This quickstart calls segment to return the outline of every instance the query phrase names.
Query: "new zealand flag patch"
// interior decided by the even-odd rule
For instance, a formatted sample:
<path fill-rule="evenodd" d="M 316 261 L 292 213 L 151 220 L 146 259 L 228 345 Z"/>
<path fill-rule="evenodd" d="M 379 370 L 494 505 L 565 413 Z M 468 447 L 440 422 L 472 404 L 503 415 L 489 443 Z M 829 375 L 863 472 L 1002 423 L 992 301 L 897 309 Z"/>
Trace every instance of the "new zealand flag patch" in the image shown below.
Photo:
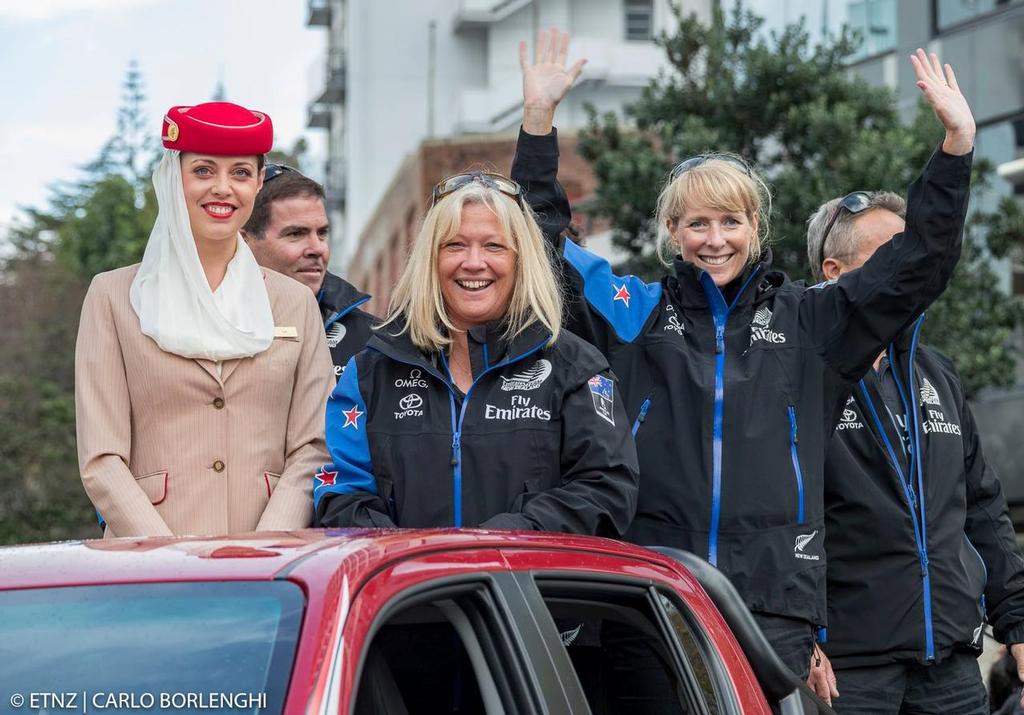
<path fill-rule="evenodd" d="M 613 402 L 614 398 L 614 394 L 613 383 L 611 379 L 600 375 L 596 375 L 588 380 L 588 385 L 592 395 L 595 411 L 600 416 L 614 426 Z"/>

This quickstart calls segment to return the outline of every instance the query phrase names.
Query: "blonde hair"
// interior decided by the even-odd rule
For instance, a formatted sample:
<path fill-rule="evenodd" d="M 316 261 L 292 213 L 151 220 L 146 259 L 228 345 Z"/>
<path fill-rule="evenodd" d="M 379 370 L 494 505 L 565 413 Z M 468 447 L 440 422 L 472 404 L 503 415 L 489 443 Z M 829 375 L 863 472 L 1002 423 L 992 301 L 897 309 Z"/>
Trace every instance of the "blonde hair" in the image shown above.
<path fill-rule="evenodd" d="M 393 293 L 384 325 L 394 323 L 402 325 L 400 333 L 408 333 L 413 344 L 425 352 L 440 352 L 452 342 L 448 335 L 457 329 L 449 317 L 438 276 L 439 247 L 459 232 L 464 206 L 483 205 L 494 213 L 504 236 L 511 242 L 515 257 L 514 283 L 504 322 L 506 339 L 511 339 L 536 322 L 540 322 L 551 334 L 549 345 L 555 342 L 561 329 L 562 300 L 560 290 L 541 231 L 531 210 L 498 191 L 475 181 L 441 199 L 427 212 L 405 267 Z"/>
<path fill-rule="evenodd" d="M 735 163 L 746 165 L 738 156 L 720 153 L 708 156 L 705 162 L 666 182 L 657 200 L 656 220 L 658 232 L 658 258 L 667 266 L 671 266 L 672 260 L 679 251 L 667 224 L 679 220 L 690 206 L 706 205 L 719 210 L 745 214 L 750 222 L 758 225 L 752 237 L 748 261 L 753 264 L 759 260 L 764 246 L 768 241 L 771 194 L 765 182 L 752 170 L 746 172 Z"/>

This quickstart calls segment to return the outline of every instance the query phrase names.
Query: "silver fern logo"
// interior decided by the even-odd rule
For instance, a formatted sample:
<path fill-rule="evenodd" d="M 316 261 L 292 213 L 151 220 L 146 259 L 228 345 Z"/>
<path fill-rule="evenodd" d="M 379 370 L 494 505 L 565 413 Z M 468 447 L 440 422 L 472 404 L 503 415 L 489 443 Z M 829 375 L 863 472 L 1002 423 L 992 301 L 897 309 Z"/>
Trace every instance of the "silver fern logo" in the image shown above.
<path fill-rule="evenodd" d="M 560 633 L 560 637 L 563 646 L 568 647 L 572 645 L 578 637 L 583 627 L 582 623 L 575 628 Z"/>
<path fill-rule="evenodd" d="M 525 391 L 537 389 L 548 377 L 551 373 L 552 369 L 551 363 L 545 359 L 540 359 L 531 367 L 524 371 L 515 374 L 510 378 L 501 377 L 502 381 L 501 389 L 504 391 L 511 391 L 516 390 Z"/>
<path fill-rule="evenodd" d="M 804 553 L 806 548 L 818 533 L 818 530 L 815 530 L 809 534 L 799 535 L 795 538 L 794 552 L 794 556 L 799 559 L 814 561 L 820 560 L 820 556 L 816 554 L 810 554 Z"/>
<path fill-rule="evenodd" d="M 334 323 L 328 328 L 327 335 L 327 344 L 330 349 L 334 349 L 343 339 L 347 331 L 344 325 L 339 321 Z"/>
<path fill-rule="evenodd" d="M 922 382 L 920 390 L 921 400 L 921 404 L 926 405 L 941 406 L 938 394 L 934 387 L 926 378 L 922 378 Z"/>

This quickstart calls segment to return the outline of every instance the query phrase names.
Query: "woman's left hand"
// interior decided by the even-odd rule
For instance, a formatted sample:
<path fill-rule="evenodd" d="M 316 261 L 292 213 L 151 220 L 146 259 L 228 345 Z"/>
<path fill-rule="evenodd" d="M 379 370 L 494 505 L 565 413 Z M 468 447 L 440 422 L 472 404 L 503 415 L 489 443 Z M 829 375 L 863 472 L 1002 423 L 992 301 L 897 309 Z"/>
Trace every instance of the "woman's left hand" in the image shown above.
<path fill-rule="evenodd" d="M 550 132 L 556 107 L 568 92 L 582 71 L 587 59 L 581 59 L 570 67 L 566 66 L 570 34 L 553 28 L 548 31 L 541 31 L 537 37 L 535 61 L 530 63 L 526 42 L 519 42 L 519 58 L 523 76 L 524 128 L 529 134 L 546 134 Z"/>
<path fill-rule="evenodd" d="M 976 131 L 976 123 L 971 110 L 959 87 L 952 67 L 948 64 L 942 65 L 935 53 L 927 54 L 920 48 L 910 57 L 917 79 L 916 84 L 923 94 L 946 131 L 943 149 L 947 154 L 960 155 L 966 154 L 972 150 Z"/>
<path fill-rule="evenodd" d="M 829 660 L 816 642 L 812 652 L 810 664 L 810 671 L 807 684 L 815 693 L 830 705 L 833 698 L 839 697 L 836 678 Z"/>

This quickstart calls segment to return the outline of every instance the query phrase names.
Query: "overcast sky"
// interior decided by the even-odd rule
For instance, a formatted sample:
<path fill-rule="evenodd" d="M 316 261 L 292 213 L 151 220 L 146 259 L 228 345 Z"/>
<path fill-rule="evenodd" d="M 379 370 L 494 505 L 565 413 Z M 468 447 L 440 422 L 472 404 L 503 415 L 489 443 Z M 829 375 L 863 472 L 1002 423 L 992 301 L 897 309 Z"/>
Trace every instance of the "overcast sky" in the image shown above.
<path fill-rule="evenodd" d="M 149 121 L 158 136 L 162 114 L 171 105 L 207 102 L 222 78 L 228 100 L 267 112 L 273 119 L 277 147 L 288 148 L 303 132 L 318 147 L 324 146 L 323 130 L 305 130 L 306 105 L 322 73 L 326 29 L 305 26 L 307 0 L 0 0 L 0 76 L 3 80 L 3 100 L 0 104 L 0 230 L 13 218 L 19 205 L 44 206 L 51 181 L 76 179 L 78 167 L 92 159 L 115 130 L 122 83 L 130 60 L 137 60 L 145 81 Z"/>

